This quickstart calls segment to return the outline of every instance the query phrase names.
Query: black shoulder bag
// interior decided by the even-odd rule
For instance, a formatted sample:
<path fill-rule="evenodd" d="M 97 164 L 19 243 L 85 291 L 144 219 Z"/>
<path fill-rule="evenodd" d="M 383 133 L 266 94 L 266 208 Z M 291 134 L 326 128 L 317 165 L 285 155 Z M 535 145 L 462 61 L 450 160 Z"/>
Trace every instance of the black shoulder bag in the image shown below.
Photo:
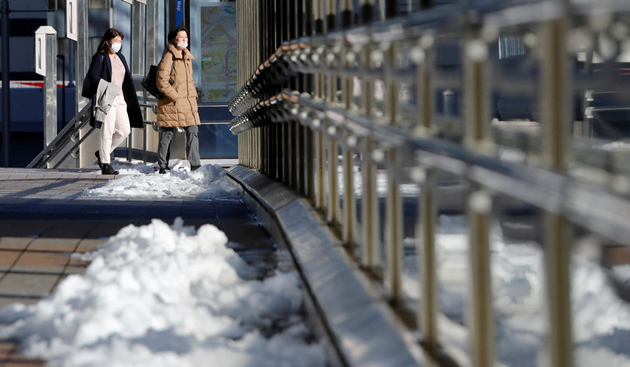
<path fill-rule="evenodd" d="M 141 84 L 146 91 L 158 99 L 162 99 L 165 95 L 157 89 L 157 66 L 151 65 L 148 73 L 141 82 Z M 174 81 L 172 78 L 172 74 L 174 66 L 174 59 L 171 68 L 169 81 L 170 85 L 174 85 Z"/>
<path fill-rule="evenodd" d="M 82 96 L 86 98 L 92 99 L 96 93 L 97 92 L 98 82 L 95 86 L 89 77 L 89 71 L 85 78 L 84 78 L 82 86 Z M 102 53 L 101 56 L 102 68 L 104 65 L 104 56 Z M 102 75 L 102 69 L 100 75 L 98 76 Z"/>

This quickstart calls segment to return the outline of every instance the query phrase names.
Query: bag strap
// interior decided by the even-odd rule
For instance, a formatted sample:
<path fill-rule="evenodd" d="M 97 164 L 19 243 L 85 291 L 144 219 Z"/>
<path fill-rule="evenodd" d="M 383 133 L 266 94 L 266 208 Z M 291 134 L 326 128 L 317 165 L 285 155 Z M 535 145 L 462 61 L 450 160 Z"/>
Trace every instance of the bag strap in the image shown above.
<path fill-rule="evenodd" d="M 174 79 L 173 81 L 172 75 L 174 67 L 174 58 L 172 61 L 171 71 L 170 69 L 169 77 L 169 81 L 172 86 L 174 83 Z"/>

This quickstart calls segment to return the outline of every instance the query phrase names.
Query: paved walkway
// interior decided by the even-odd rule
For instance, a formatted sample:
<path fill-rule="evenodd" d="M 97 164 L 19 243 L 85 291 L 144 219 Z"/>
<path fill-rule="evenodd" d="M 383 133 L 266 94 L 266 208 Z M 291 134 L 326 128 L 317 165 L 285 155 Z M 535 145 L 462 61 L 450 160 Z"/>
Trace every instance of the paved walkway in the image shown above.
<path fill-rule="evenodd" d="M 206 223 L 214 224 L 227 235 L 229 240 L 240 245 L 236 250 L 246 261 L 268 263 L 271 267 L 276 266 L 279 257 L 272 240 L 243 202 L 238 200 L 203 200 L 175 198 L 154 200 L 127 198 L 123 199 L 88 199 L 78 197 L 85 188 L 94 188 L 107 182 L 112 176 L 99 175 L 89 170 L 0 169 L 0 308 L 15 302 L 31 304 L 50 294 L 61 281 L 70 274 L 82 273 L 88 264 L 72 259 L 72 254 L 90 251 L 102 244 L 121 228 L 130 224 L 139 225 L 148 224 L 154 217 L 171 224 L 177 216 L 183 217 L 185 225 L 193 225 L 197 228 Z M 14 344 L 9 341 L 0 341 L 0 367 L 27 366 L 40 366 L 43 362 L 29 360 L 20 356 Z"/>

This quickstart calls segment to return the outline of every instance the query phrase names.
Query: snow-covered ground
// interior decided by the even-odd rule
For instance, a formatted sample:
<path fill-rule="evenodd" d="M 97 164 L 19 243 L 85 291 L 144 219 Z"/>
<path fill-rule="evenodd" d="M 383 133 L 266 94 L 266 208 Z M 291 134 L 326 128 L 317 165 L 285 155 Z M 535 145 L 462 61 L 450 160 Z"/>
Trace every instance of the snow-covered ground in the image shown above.
<path fill-rule="evenodd" d="M 128 164 L 114 160 L 113 166 L 120 174 L 117 179 L 108 181 L 105 185 L 92 189 L 86 189 L 81 196 L 88 198 L 129 198 L 162 199 L 166 198 L 229 199 L 238 198 L 238 191 L 229 181 L 223 168 L 216 165 L 204 165 L 196 171 L 192 171 L 188 168 L 180 169 L 175 168 L 162 175 L 153 169 L 153 164 L 142 163 Z"/>
<path fill-rule="evenodd" d="M 196 233 L 179 222 L 170 227 L 155 220 L 150 226 L 127 227 L 96 252 L 85 257 L 92 261 L 85 274 L 68 277 L 51 297 L 34 306 L 14 305 L 0 311 L 0 323 L 11 322 L 11 326 L 0 329 L 0 336 L 11 336 L 23 340 L 24 351 L 28 356 L 50 358 L 53 366 L 110 365 L 201 366 L 205 365 L 248 366 L 325 366 L 323 344 L 315 342 L 300 315 L 302 296 L 295 273 L 279 273 L 263 280 L 255 279 L 256 270 L 246 264 L 226 246 L 224 235 L 211 226 L 204 226 Z M 544 249 L 536 242 L 507 240 L 496 222 L 492 226 L 492 265 L 497 359 L 502 367 L 547 366 L 548 324 L 546 312 Z M 574 247 L 572 261 L 572 301 L 575 365 L 579 367 L 601 366 L 612 367 L 630 366 L 630 307 L 616 295 L 599 263 L 596 247 L 586 238 Z M 460 215 L 440 215 L 437 230 L 437 253 L 440 309 L 439 328 L 450 353 L 464 366 L 470 364 L 468 305 L 471 294 L 466 216 Z M 215 166 L 205 166 L 198 171 L 174 170 L 164 175 L 155 174 L 152 166 L 137 164 L 130 167 L 118 166 L 121 176 L 103 186 L 81 193 L 86 198 L 121 197 L 164 198 L 173 197 L 236 199 L 238 195 L 227 179 L 223 170 Z M 420 287 L 415 254 L 407 252 L 405 258 L 404 289 L 407 296 L 420 300 Z M 386 175 L 378 173 L 378 196 L 386 194 Z M 401 189 L 403 196 L 417 197 L 417 185 L 407 185 Z M 621 279 L 630 279 L 630 265 L 615 268 Z M 358 173 L 355 177 L 355 191 L 360 198 L 361 182 Z"/>
<path fill-rule="evenodd" d="M 130 225 L 122 229 L 94 252 L 81 255 L 83 260 L 91 261 L 84 274 L 69 276 L 61 282 L 53 294 L 34 305 L 13 304 L 0 310 L 0 338 L 19 340 L 22 353 L 29 357 L 46 359 L 49 366 L 171 366 L 176 367 L 197 366 L 326 366 L 326 361 L 323 343 L 318 342 L 304 323 L 302 289 L 296 271 L 277 272 L 261 277 L 261 270 L 247 264 L 229 247 L 226 235 L 211 224 L 196 229 L 186 226 L 179 217 L 171 226 L 157 219 L 148 225 L 137 227 Z M 83 196 L 103 198 L 125 196 L 153 198 L 172 197 L 189 197 L 223 199 L 235 199 L 236 191 L 226 179 L 224 170 L 217 166 L 205 166 L 195 172 L 174 170 L 162 176 L 140 164 L 129 168 L 121 168 L 121 177 L 95 189 L 84 191 Z"/>

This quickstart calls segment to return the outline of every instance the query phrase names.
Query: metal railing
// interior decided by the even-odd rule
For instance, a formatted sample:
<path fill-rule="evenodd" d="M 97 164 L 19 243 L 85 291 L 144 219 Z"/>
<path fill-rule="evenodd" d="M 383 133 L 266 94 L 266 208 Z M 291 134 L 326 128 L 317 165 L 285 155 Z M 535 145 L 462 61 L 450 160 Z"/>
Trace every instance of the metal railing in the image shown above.
<path fill-rule="evenodd" d="M 83 108 L 76 117 L 72 119 L 53 140 L 50 144 L 45 147 L 27 166 L 27 168 L 59 168 L 67 158 L 76 154 L 81 145 L 93 132 L 96 128 L 92 127 L 79 138 L 79 132 L 89 124 L 92 111 L 92 101 L 90 100 Z M 143 135 L 143 149 L 140 151 L 136 149 L 127 149 L 128 160 L 140 156 L 146 164 L 150 152 L 147 151 L 147 137 L 145 132 Z M 140 107 L 147 108 L 151 108 L 154 114 L 157 114 L 157 106 L 153 104 L 139 103 Z M 156 132 L 157 126 L 155 121 L 144 121 L 145 126 L 150 124 Z M 157 156 L 154 151 L 152 155 Z"/>
<path fill-rule="evenodd" d="M 89 123 L 92 110 L 91 102 L 89 102 L 62 130 L 53 140 L 50 144 L 45 147 L 27 166 L 27 168 L 47 168 L 52 162 L 52 168 L 57 168 L 69 156 L 75 153 L 80 145 L 92 132 L 95 128 L 91 128 L 88 133 L 80 138 L 77 135 L 79 131 Z M 58 157 L 62 152 L 64 154 L 58 158 Z"/>
<path fill-rule="evenodd" d="M 586 90 L 602 90 L 619 81 L 615 72 L 581 75 L 575 62 L 582 53 L 603 52 L 594 40 L 604 37 L 619 46 L 629 39 L 628 25 L 629 3 L 609 0 L 603 13 L 600 1 L 530 1 L 469 2 L 431 7 L 431 1 L 421 3 L 422 11 L 397 17 L 397 2 L 384 2 L 388 19 L 379 19 L 372 1 L 361 1 L 362 9 L 353 9 L 350 1 L 342 1 L 338 15 L 333 1 L 281 2 L 296 23 L 273 22 L 275 0 L 247 1 L 238 14 L 239 39 L 259 51 L 239 60 L 241 90 L 229 105 L 235 117 L 229 128 L 239 139 L 239 163 L 277 179 L 312 200 L 332 227 L 337 227 L 345 247 L 359 250 L 358 265 L 381 281 L 393 308 L 407 308 L 402 289 L 403 223 L 401 184 L 413 183 L 420 187 L 416 245 L 422 282 L 421 301 L 414 311 L 421 334 L 420 343 L 437 362 L 444 363 L 438 316 L 435 234 L 438 208 L 437 177 L 446 172 L 468 184 L 467 201 L 472 298 L 470 303 L 472 366 L 483 367 L 495 365 L 495 341 L 490 262 L 490 225 L 497 196 L 510 197 L 542 210 L 544 220 L 541 244 L 545 250 L 550 366 L 558 367 L 573 366 L 573 348 L 570 285 L 571 233 L 578 227 L 599 235 L 601 245 L 606 239 L 626 243 L 630 235 L 626 212 L 630 214 L 628 153 L 599 150 L 597 140 L 572 137 L 575 120 L 573 108 Z M 513 122 L 493 124 L 492 95 L 496 92 L 529 95 L 534 102 L 536 120 L 524 126 Z M 525 58 L 501 60 L 492 46 L 502 37 L 516 37 L 524 42 L 518 50 Z M 378 209 L 377 171 L 387 172 L 386 212 L 383 220 Z M 601 177 L 597 184 L 575 177 L 568 167 L 593 166 Z M 361 218 L 357 218 L 354 189 L 355 174 L 362 175 Z M 382 262 L 379 220 L 386 221 L 384 239 L 386 264 Z M 502 159 L 500 152 L 507 149 L 519 152 L 519 161 Z M 606 66 L 613 70 L 619 48 L 608 53 Z M 457 113 L 458 103 L 444 107 L 460 96 L 463 113 Z M 359 170 L 354 167 L 356 159 L 361 161 Z M 241 76 L 249 70 L 251 78 Z"/>

